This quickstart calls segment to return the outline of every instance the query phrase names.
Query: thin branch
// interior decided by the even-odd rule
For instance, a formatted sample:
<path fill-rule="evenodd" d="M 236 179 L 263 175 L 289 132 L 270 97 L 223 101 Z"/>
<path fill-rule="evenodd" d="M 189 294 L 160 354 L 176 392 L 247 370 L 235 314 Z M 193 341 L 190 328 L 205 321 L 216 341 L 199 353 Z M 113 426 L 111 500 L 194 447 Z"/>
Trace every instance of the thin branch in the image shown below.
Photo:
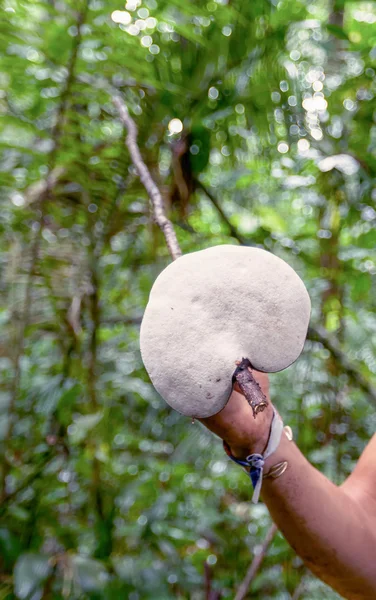
<path fill-rule="evenodd" d="M 210 567 L 206 560 L 204 562 L 204 575 L 205 595 L 205 600 L 210 600 L 211 592 L 211 572 Z"/>
<path fill-rule="evenodd" d="M 182 252 L 179 245 L 173 225 L 166 215 L 162 196 L 157 186 L 152 178 L 148 168 L 142 158 L 137 142 L 137 135 L 138 133 L 136 124 L 130 115 L 128 109 L 123 100 L 117 93 L 112 99 L 117 110 L 121 121 L 127 131 L 126 143 L 133 163 L 153 205 L 155 219 L 164 234 L 169 251 L 174 260 L 181 256 Z"/>
<path fill-rule="evenodd" d="M 212 569 L 205 559 L 204 564 L 204 573 L 205 595 L 205 600 L 219 600 L 222 594 L 219 590 L 214 590 L 212 587 Z"/>
<path fill-rule="evenodd" d="M 250 585 L 257 573 L 266 555 L 268 549 L 272 541 L 278 530 L 277 526 L 273 523 L 267 533 L 265 539 L 263 543 L 260 551 L 254 558 L 248 570 L 244 579 L 240 585 L 235 596 L 234 600 L 244 600 L 247 594 Z"/>
<path fill-rule="evenodd" d="M 52 458 L 54 458 L 54 450 L 48 449 L 45 453 L 41 462 L 36 469 L 26 477 L 23 480 L 18 487 L 14 491 L 7 494 L 2 500 L 0 507 L 0 516 L 2 516 L 6 510 L 9 504 L 14 501 L 15 498 L 35 481 L 42 476 L 44 469 Z"/>
<path fill-rule="evenodd" d="M 212 191 L 207 188 L 203 183 L 196 179 L 194 181 L 196 188 L 201 189 L 207 197 L 211 202 L 217 211 L 220 215 L 223 221 L 227 226 L 232 237 L 238 240 L 240 244 L 247 246 L 254 245 L 249 241 L 245 239 L 238 231 L 237 229 L 231 222 L 222 208 Z"/>
<path fill-rule="evenodd" d="M 312 341 L 320 342 L 331 354 L 337 362 L 341 370 L 346 373 L 353 382 L 354 383 L 367 394 L 372 403 L 376 405 L 376 389 L 365 376 L 361 373 L 361 367 L 357 362 L 349 360 L 347 356 L 335 339 L 331 338 L 324 328 L 310 326 L 308 332 L 308 338 Z"/>
<path fill-rule="evenodd" d="M 50 172 L 48 178 L 40 180 L 31 184 L 25 191 L 24 195 L 27 206 L 39 200 L 42 198 L 55 187 L 60 179 L 65 173 L 65 169 L 62 167 L 54 167 Z M 56 144 L 56 138 L 55 140 L 55 146 Z"/>
<path fill-rule="evenodd" d="M 299 600 L 299 599 L 304 591 L 305 589 L 305 581 L 304 577 L 303 577 L 295 589 L 291 597 L 291 600 Z"/>
<path fill-rule="evenodd" d="M 123 79 L 114 83 L 110 84 L 108 80 L 104 77 L 100 77 L 98 73 L 94 76 L 88 73 L 79 73 L 76 78 L 80 83 L 86 84 L 94 86 L 98 89 L 108 89 L 112 88 L 112 92 L 119 93 L 122 87 L 123 88 L 137 87 L 137 89 L 144 89 L 149 91 L 153 96 L 156 92 L 156 88 L 148 83 L 132 79 Z"/>
<path fill-rule="evenodd" d="M 50 160 L 50 166 L 49 173 L 47 177 L 47 188 L 44 193 L 48 195 L 54 183 L 55 176 L 54 173 L 54 168 L 57 154 L 60 149 L 61 140 L 65 123 L 65 115 L 68 107 L 71 90 L 75 77 L 76 66 L 82 35 L 82 27 L 86 19 L 88 7 L 88 0 L 84 0 L 83 9 L 79 12 L 76 24 L 77 30 L 77 34 L 74 40 L 70 57 L 67 66 L 67 76 L 61 96 L 59 107 L 57 113 L 55 125 L 52 132 L 52 138 L 54 142 L 54 146 L 51 153 Z"/>

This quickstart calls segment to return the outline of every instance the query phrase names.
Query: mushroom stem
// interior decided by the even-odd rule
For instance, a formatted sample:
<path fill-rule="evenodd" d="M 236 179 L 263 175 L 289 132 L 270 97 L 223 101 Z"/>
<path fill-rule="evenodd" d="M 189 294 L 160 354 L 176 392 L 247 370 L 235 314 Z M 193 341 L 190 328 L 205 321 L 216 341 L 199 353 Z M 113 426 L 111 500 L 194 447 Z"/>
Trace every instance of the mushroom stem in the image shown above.
<path fill-rule="evenodd" d="M 236 361 L 237 367 L 234 372 L 233 377 L 233 384 L 236 381 L 241 391 L 252 408 L 254 418 L 268 406 L 268 402 L 266 397 L 262 391 L 260 386 L 251 373 L 252 365 L 248 358 L 242 358 L 242 361 Z"/>

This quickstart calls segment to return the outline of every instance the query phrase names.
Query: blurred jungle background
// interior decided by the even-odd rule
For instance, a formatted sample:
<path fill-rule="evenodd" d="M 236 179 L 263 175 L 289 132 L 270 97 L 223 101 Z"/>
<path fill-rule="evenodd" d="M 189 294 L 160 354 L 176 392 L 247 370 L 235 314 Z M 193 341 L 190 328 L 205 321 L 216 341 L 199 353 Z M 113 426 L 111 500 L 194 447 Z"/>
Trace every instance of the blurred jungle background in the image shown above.
<path fill-rule="evenodd" d="M 3 0 L 2 4 L 0 78 L 1 143 L 0 480 L 0 599 L 54 599 L 213 600 L 238 598 L 328 600 L 339 597 L 308 573 L 280 534 L 270 535 L 271 520 L 264 505 L 251 506 L 249 478 L 224 455 L 220 442 L 200 426 L 170 410 L 154 390 L 140 360 L 139 323 L 154 279 L 170 260 L 164 239 L 153 219 L 152 207 L 125 146 L 126 133 L 112 98 L 119 93 L 139 129 L 139 149 L 161 192 L 184 253 L 224 243 L 262 246 L 288 261 L 306 282 L 313 304 L 311 327 L 303 356 L 287 371 L 271 376 L 273 399 L 307 458 L 337 484 L 348 475 L 376 427 L 376 306 L 375 302 L 376 144 L 376 4 L 338 0 L 216 0 L 186 2 L 179 0 Z M 245 595 L 240 587 L 255 556 L 264 558 Z"/>

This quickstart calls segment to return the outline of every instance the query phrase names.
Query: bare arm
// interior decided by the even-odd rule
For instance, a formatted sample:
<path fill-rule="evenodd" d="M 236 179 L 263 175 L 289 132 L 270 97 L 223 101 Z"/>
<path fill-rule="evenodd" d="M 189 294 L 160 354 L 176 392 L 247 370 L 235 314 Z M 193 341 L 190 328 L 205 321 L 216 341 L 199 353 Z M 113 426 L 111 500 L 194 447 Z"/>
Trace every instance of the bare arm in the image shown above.
<path fill-rule="evenodd" d="M 289 460 L 289 467 L 283 476 L 275 480 L 266 479 L 263 484 L 263 498 L 267 505 L 274 520 L 290 544 L 314 573 L 346 598 L 353 600 L 376 599 L 376 502 L 366 498 L 357 485 L 357 478 L 355 472 L 349 479 L 347 485 L 337 487 L 312 466 L 304 457 L 296 446 L 285 437 L 274 457 L 270 457 L 269 461 Z M 376 454 L 376 436 L 371 443 Z"/>
<path fill-rule="evenodd" d="M 311 571 L 349 600 L 371 600 L 376 598 L 376 436 L 374 436 L 361 457 L 355 470 L 345 483 L 337 487 L 309 463 L 294 443 L 289 441 L 283 434 L 281 443 L 277 451 L 266 460 L 265 472 L 273 465 L 285 459 L 289 464 L 285 473 L 277 479 L 264 479 L 262 490 L 262 497 L 268 507 L 272 517 L 290 544 L 304 561 Z M 239 457 L 264 450 L 270 425 L 272 407 L 254 421 L 250 408 L 242 395 L 234 391 L 228 404 L 219 414 L 202 421 L 229 443 L 234 454 Z M 259 374 L 258 378 L 265 392 L 268 392 L 267 376 Z"/>

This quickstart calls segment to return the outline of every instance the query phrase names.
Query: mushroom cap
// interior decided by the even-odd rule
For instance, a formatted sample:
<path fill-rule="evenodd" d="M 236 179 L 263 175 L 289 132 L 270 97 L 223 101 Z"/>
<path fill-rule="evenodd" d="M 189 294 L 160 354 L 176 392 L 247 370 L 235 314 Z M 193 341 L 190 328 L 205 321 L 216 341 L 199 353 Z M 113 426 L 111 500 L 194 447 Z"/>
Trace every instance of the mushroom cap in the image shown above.
<path fill-rule="evenodd" d="M 154 282 L 141 325 L 140 340 L 142 359 L 155 388 L 170 406 L 184 415 L 201 418 L 214 415 L 226 405 L 232 390 L 232 376 L 236 367 L 235 361 L 248 358 L 255 369 L 266 372 L 275 372 L 285 369 L 298 358 L 303 349 L 309 322 L 311 305 L 309 295 L 300 277 L 284 260 L 262 249 L 227 245 L 222 245 L 184 255 L 166 267 Z"/>

